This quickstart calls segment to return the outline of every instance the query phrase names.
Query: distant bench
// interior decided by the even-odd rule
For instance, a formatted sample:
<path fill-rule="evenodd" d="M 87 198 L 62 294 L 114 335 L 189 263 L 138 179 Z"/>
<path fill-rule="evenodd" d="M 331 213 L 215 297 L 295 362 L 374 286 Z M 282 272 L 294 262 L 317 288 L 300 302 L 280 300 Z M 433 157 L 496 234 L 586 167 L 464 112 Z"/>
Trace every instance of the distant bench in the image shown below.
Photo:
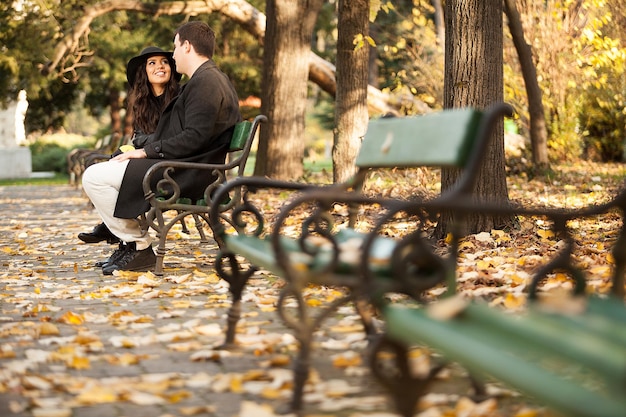
<path fill-rule="evenodd" d="M 389 388 L 399 412 L 412 417 L 418 400 L 441 367 L 435 366 L 427 376 L 412 376 L 407 357 L 410 347 L 421 343 L 438 351 L 446 358 L 459 362 L 470 370 L 479 395 L 483 393 L 479 381 L 483 374 L 492 376 L 568 416 L 626 416 L 626 309 L 624 305 L 624 269 L 626 265 L 626 224 L 614 246 L 615 269 L 611 296 L 587 296 L 584 274 L 573 264 L 572 253 L 575 243 L 567 227 L 568 220 L 597 215 L 616 208 L 623 218 L 626 208 L 626 191 L 606 205 L 575 211 L 513 208 L 507 205 L 478 202 L 470 195 L 496 122 L 513 112 L 509 105 L 497 104 L 483 112 L 473 109 L 456 109 L 420 116 L 370 120 L 357 160 L 358 173 L 344 184 L 320 186 L 250 177 L 227 182 L 216 194 L 216 200 L 225 197 L 230 190 L 243 188 L 243 202 L 223 217 L 215 206 L 208 215 L 220 250 L 216 262 L 216 272 L 229 283 L 233 301 L 229 314 L 225 346 L 233 346 L 241 308 L 241 297 L 248 279 L 261 267 L 284 279 L 277 306 L 280 317 L 293 330 L 300 347 L 294 363 L 294 389 L 290 409 L 301 410 L 305 384 L 308 377 L 314 333 L 339 306 L 353 302 L 362 318 L 367 335 L 372 340 L 370 360 L 373 373 Z M 477 301 L 459 300 L 456 294 L 456 266 L 464 218 L 479 211 L 487 214 L 542 216 L 565 244 L 559 254 L 547 258 L 530 285 L 528 313 L 511 315 Z M 364 182 L 373 170 L 426 166 L 463 168 L 456 183 L 429 202 L 409 195 L 406 199 L 368 197 L 361 192 Z M 573 298 L 564 303 L 582 307 L 577 314 L 560 314 L 541 309 L 539 285 L 549 274 L 562 270 L 575 282 Z M 252 197 L 257 190 L 295 190 L 270 224 Z M 448 253 L 440 254 L 426 233 L 443 211 L 454 213 Z M 447 292 L 436 303 L 425 303 L 423 292 L 438 286 L 444 286 Z M 328 300 L 308 300 L 305 295 L 311 285 L 325 287 Z M 370 315 L 374 311 L 384 321 L 384 333 L 376 329 Z M 407 228 L 400 238 L 391 238 L 386 230 L 396 227 Z M 446 318 L 430 313 L 443 308 Z M 585 377 L 594 377 L 590 387 Z"/>
<path fill-rule="evenodd" d="M 94 149 L 82 148 L 76 148 L 69 152 L 67 156 L 67 166 L 69 177 L 69 184 L 77 187 L 80 186 L 83 173 L 87 167 L 94 163 L 109 159 L 110 155 L 124 142 L 125 138 L 118 134 L 109 134 L 95 142 Z"/>
<path fill-rule="evenodd" d="M 150 204 L 150 210 L 141 217 L 140 222 L 145 229 L 152 228 L 156 233 L 158 240 L 156 251 L 156 263 L 154 274 L 163 276 L 164 257 L 167 252 L 166 246 L 168 234 L 174 225 L 178 223 L 182 224 L 182 232 L 189 233 L 184 219 L 190 216 L 193 218 L 202 243 L 209 242 L 204 230 L 204 226 L 209 224 L 209 212 L 212 208 L 220 215 L 234 207 L 241 198 L 239 189 L 231 189 L 230 195 L 223 195 L 219 200 L 213 199 L 214 191 L 230 178 L 244 177 L 253 143 L 258 131 L 260 124 L 267 121 L 267 116 L 259 115 L 250 121 L 246 120 L 239 123 L 235 126 L 228 150 L 227 160 L 222 164 L 215 164 L 197 163 L 168 160 L 161 161 L 151 167 L 146 173 L 143 180 L 143 188 L 145 197 Z M 207 176 L 214 175 L 217 179 L 206 187 L 203 199 L 193 200 L 187 196 L 181 195 L 180 188 L 172 176 L 176 171 L 194 169 Z M 165 195 L 161 190 L 169 190 Z M 167 212 L 175 212 L 171 215 L 166 215 Z M 152 184 L 158 179 L 156 186 Z"/>

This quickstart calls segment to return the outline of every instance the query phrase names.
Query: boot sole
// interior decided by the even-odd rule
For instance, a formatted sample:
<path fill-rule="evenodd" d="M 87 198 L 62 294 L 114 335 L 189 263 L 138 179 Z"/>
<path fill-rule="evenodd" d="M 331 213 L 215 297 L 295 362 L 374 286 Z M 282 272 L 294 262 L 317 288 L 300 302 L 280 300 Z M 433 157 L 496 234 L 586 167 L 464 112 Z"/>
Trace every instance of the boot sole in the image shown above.
<path fill-rule="evenodd" d="M 112 244 L 119 243 L 119 239 L 118 238 L 106 237 L 101 237 L 87 236 L 79 234 L 78 238 L 85 243 L 90 243 L 88 244 L 103 242 L 101 241 L 105 241 L 109 244 Z"/>
<path fill-rule="evenodd" d="M 114 271 L 119 270 L 117 271 L 136 272 L 146 272 L 150 271 L 154 269 L 156 265 L 156 261 L 155 263 L 150 265 L 144 266 L 135 267 L 130 269 L 121 269 L 105 270 L 105 268 L 103 268 L 103 274 L 106 275 L 112 275 Z"/>

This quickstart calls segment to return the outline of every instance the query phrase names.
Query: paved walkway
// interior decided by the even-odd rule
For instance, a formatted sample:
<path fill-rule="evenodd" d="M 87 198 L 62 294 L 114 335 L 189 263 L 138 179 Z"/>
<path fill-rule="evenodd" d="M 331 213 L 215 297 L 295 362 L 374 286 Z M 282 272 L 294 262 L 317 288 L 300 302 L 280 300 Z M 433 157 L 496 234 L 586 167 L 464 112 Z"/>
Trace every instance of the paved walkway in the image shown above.
<path fill-rule="evenodd" d="M 160 279 L 149 274 L 130 273 L 105 277 L 93 262 L 107 257 L 114 247 L 105 244 L 85 245 L 76 238 L 77 232 L 90 230 L 99 220 L 80 190 L 67 186 L 10 186 L 0 188 L 0 380 L 0 416 L 146 417 L 199 415 L 220 417 L 273 415 L 272 411 L 288 403 L 291 374 L 289 358 L 296 348 L 290 330 L 283 326 L 274 310 L 278 281 L 259 277 L 250 283 L 243 306 L 244 315 L 238 337 L 242 349 L 233 353 L 214 350 L 223 340 L 226 312 L 230 302 L 226 283 L 216 278 L 212 266 L 215 245 L 201 246 L 196 233 L 188 237 L 176 232 L 172 236 L 173 247 L 165 259 L 165 276 Z M 369 415 L 370 409 L 386 416 L 389 408 L 379 386 L 358 359 L 364 345 L 357 320 L 351 309 L 346 309 L 330 322 L 320 334 L 314 362 L 316 382 L 310 386 L 306 401 L 309 414 L 342 416 Z"/>

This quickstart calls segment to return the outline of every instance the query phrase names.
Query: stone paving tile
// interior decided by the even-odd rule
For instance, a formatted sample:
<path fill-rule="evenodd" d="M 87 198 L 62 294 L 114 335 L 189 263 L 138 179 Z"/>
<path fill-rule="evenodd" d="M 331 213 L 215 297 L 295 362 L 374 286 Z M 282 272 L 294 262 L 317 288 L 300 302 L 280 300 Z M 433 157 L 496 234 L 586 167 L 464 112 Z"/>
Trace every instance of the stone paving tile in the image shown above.
<path fill-rule="evenodd" d="M 244 340 L 239 349 L 220 359 L 193 361 L 191 355 L 213 348 L 222 342 L 229 302 L 226 282 L 204 283 L 202 274 L 211 275 L 215 245 L 201 245 L 194 230 L 187 245 L 178 245 L 165 258 L 165 276 L 158 279 L 155 288 L 133 284 L 128 277 L 104 276 L 92 263 L 108 256 L 114 247 L 106 244 L 86 245 L 76 239 L 77 232 L 90 230 L 100 220 L 79 189 L 62 186 L 20 186 L 0 187 L 0 210 L 3 214 L 0 233 L 0 417 L 30 417 L 35 415 L 33 404 L 56 398 L 61 400 L 57 408 L 68 408 L 72 417 L 147 417 L 196 415 L 220 417 L 238 416 L 245 401 L 280 408 L 289 402 L 284 392 L 274 399 L 268 399 L 231 381 L 218 390 L 215 378 L 236 374 L 268 371 L 267 360 L 280 354 L 294 355 L 293 339 L 275 338 L 273 344 L 254 342 L 255 338 L 291 334 L 273 310 L 260 310 L 255 300 L 257 292 L 272 297 L 271 286 L 265 279 L 256 279 L 246 293 L 239 337 Z M 347 381 L 357 392 L 350 396 L 375 397 L 383 393 L 363 366 L 352 368 L 353 375 L 332 365 L 332 356 L 343 351 L 316 347 L 313 359 L 314 372 L 320 384 L 339 379 Z M 92 395 L 102 395 L 105 384 L 112 390 L 127 386 L 129 391 L 112 402 L 89 404 L 85 397 L 90 386 L 98 387 Z M 350 407 L 327 412 L 319 408 L 321 403 L 307 401 L 306 411 L 312 415 L 343 416 L 355 415 Z M 151 389 L 168 399 L 161 404 L 130 398 L 133 388 L 147 395 Z M 186 330 L 212 325 L 217 326 L 221 333 L 184 335 Z M 318 334 L 319 340 L 344 340 L 345 334 L 325 329 Z M 44 334 L 44 322 L 54 325 L 60 334 Z M 178 285 L 172 277 L 179 278 L 187 274 L 194 278 Z M 84 368 L 71 361 L 88 358 L 89 366 Z M 391 407 L 381 400 L 375 410 L 388 411 Z M 350 313 L 342 312 L 330 321 L 345 319 Z M 364 343 L 357 340 L 350 348 L 358 349 Z M 276 367 L 290 373 L 290 365 Z M 90 335 L 96 340 L 91 344 L 84 340 Z M 202 411 L 191 411 L 200 406 L 210 407 Z M 54 356 L 37 360 L 44 353 Z M 180 331 L 180 337 L 166 338 Z M 72 317 L 81 318 L 73 324 Z"/>

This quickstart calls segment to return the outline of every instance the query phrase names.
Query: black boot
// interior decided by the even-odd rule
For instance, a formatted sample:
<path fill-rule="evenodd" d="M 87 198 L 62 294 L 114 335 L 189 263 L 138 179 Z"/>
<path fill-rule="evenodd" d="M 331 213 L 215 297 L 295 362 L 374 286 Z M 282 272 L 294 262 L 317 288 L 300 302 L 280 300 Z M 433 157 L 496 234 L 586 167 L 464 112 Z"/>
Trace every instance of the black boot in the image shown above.
<path fill-rule="evenodd" d="M 142 250 L 137 250 L 135 242 L 126 243 L 126 250 L 121 257 L 112 263 L 108 263 L 102 268 L 104 275 L 111 275 L 115 270 L 130 271 L 147 271 L 154 268 L 156 264 L 156 256 L 153 251 L 151 246 Z"/>
<path fill-rule="evenodd" d="M 127 250 L 127 245 L 123 242 L 120 241 L 119 244 L 118 249 L 115 250 L 110 256 L 110 257 L 103 261 L 97 261 L 95 264 L 96 267 L 103 267 L 107 265 L 115 262 L 123 256 Z"/>
<path fill-rule="evenodd" d="M 79 233 L 78 236 L 79 239 L 86 243 L 97 243 L 106 240 L 110 244 L 114 244 L 120 242 L 119 238 L 112 234 L 108 227 L 104 223 L 100 223 L 89 233 Z"/>

